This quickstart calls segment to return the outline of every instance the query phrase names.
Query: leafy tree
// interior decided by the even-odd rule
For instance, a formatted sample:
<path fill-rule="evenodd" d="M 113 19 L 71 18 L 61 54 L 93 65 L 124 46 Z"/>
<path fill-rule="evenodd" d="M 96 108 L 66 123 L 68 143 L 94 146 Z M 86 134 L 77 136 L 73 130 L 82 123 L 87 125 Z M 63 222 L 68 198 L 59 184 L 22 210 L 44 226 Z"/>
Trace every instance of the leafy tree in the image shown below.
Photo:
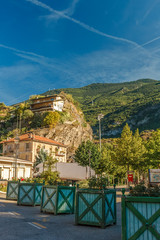
<path fill-rule="evenodd" d="M 116 146 L 114 154 L 114 158 L 117 164 L 127 167 L 128 172 L 131 169 L 138 169 L 144 162 L 145 147 L 144 146 L 142 140 L 139 135 L 139 131 L 137 130 L 133 136 L 132 132 L 129 127 L 127 123 L 123 129 L 121 136 L 118 140 L 117 146 Z"/>
<path fill-rule="evenodd" d="M 43 163 L 43 173 L 42 171 L 41 177 L 45 179 L 45 181 L 49 184 L 53 184 L 57 181 L 59 180 L 59 173 L 56 171 L 54 171 L 55 165 L 55 164 L 57 161 L 57 159 L 53 158 L 53 156 L 52 152 L 48 153 L 43 149 L 40 149 L 40 150 L 37 156 L 36 157 L 36 161 L 34 166 L 36 169 L 36 167 L 39 163 Z"/>
<path fill-rule="evenodd" d="M 41 113 L 38 113 L 34 114 L 34 115 L 32 119 L 32 122 L 30 126 L 32 128 L 37 128 L 42 126 L 43 124 L 44 116 L 45 115 Z"/>
<path fill-rule="evenodd" d="M 34 114 L 31 110 L 27 109 L 25 111 L 24 109 L 23 118 L 24 119 L 31 119 L 34 115 Z"/>
<path fill-rule="evenodd" d="M 48 184 L 55 184 L 59 179 L 60 181 L 59 177 L 59 173 L 57 171 L 53 170 L 55 167 L 56 162 L 57 164 L 57 160 L 55 157 L 54 159 L 51 151 L 49 154 L 47 152 L 46 157 L 44 164 L 44 169 L 46 170 L 42 173 L 41 177 L 43 177 Z"/>
<path fill-rule="evenodd" d="M 49 128 L 55 127 L 57 123 L 58 123 L 60 118 L 60 114 L 57 112 L 48 112 L 46 115 L 46 116 L 43 121 L 43 123 L 45 126 L 48 125 L 51 127 Z"/>
<path fill-rule="evenodd" d="M 59 173 L 56 171 L 53 172 L 53 171 L 48 170 L 44 172 L 41 174 L 41 177 L 45 179 L 45 183 L 50 185 L 54 185 L 58 182 L 60 181 Z"/>
<path fill-rule="evenodd" d="M 133 136 L 132 141 L 132 147 L 133 157 L 132 168 L 139 171 L 140 173 L 140 170 L 145 170 L 146 167 L 147 169 L 147 161 L 145 161 L 146 148 L 145 147 L 143 139 L 141 138 L 139 134 L 139 131 L 138 128 Z"/>
<path fill-rule="evenodd" d="M 113 158 L 112 158 L 114 151 L 114 146 L 112 142 L 112 144 L 110 143 L 104 143 L 102 144 L 101 155 L 101 161 L 104 166 L 104 171 L 107 175 L 111 175 L 116 177 L 121 178 L 125 177 L 126 173 L 126 171 L 125 167 L 118 165 L 116 161 L 115 162 Z"/>
<path fill-rule="evenodd" d="M 53 153 L 50 151 L 49 155 L 47 152 L 45 162 L 45 169 L 46 167 L 48 171 L 52 171 L 52 169 L 55 165 L 55 162 L 56 164 L 58 160 L 55 158 L 53 158 Z"/>
<path fill-rule="evenodd" d="M 160 164 L 160 129 L 157 129 L 157 131 L 153 132 L 151 138 L 149 138 L 149 139 L 146 143 L 147 152 L 147 156 L 148 164 L 152 167 L 159 168 Z"/>
<path fill-rule="evenodd" d="M 43 163 L 43 170 L 44 172 L 44 168 L 45 162 L 47 158 L 47 152 L 43 149 L 41 148 L 39 152 L 36 157 L 36 160 L 34 164 L 34 168 L 36 168 L 37 165 L 41 163 Z"/>
<path fill-rule="evenodd" d="M 88 166 L 95 170 L 96 173 L 102 172 L 103 170 L 103 166 L 101 170 L 100 161 L 100 153 L 97 146 L 92 142 L 88 140 L 89 141 L 84 142 L 84 141 L 80 144 L 77 150 L 76 150 L 74 158 L 77 163 L 82 166 Z"/>

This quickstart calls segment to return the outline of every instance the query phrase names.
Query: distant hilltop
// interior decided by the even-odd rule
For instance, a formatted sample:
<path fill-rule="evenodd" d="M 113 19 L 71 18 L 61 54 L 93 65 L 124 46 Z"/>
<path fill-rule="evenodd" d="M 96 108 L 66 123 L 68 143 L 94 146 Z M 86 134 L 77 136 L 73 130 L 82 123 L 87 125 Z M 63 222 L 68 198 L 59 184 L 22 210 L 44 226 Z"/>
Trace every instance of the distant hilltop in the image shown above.
<path fill-rule="evenodd" d="M 79 108 L 80 107 L 84 115 L 85 119 L 84 121 L 88 123 L 92 127 L 93 133 L 95 138 L 98 138 L 99 130 L 99 126 L 98 115 L 103 113 L 104 117 L 101 119 L 102 137 L 103 138 L 117 137 L 120 136 L 122 129 L 127 122 L 133 131 L 139 127 L 140 132 L 147 130 L 155 130 L 160 127 L 160 81 L 156 80 L 148 79 L 141 79 L 136 81 L 120 83 L 95 83 L 84 87 L 78 88 L 70 88 L 51 90 L 46 92 L 41 95 L 38 95 L 38 98 L 44 98 L 54 96 L 65 95 Z M 8 117 L 9 111 L 12 115 L 14 111 L 20 104 L 16 104 L 10 107 L 5 106 L 3 103 L 0 106 L 0 116 L 1 122 Z M 31 106 L 30 110 L 34 110 L 33 101 L 37 96 L 32 96 L 26 103 L 26 104 L 30 102 Z M 56 107 L 63 108 L 63 98 L 61 102 L 60 98 L 59 101 L 60 105 Z M 41 118 L 38 118 L 36 124 L 40 124 Z M 7 122 L 7 128 L 8 130 L 11 123 Z M 34 120 L 31 125 L 34 129 Z"/>
<path fill-rule="evenodd" d="M 89 85 L 84 87 L 78 88 L 68 88 L 55 90 L 51 90 L 44 94 L 49 94 L 58 93 L 62 91 L 68 94 L 71 94 L 76 101 L 78 101 L 87 121 L 91 126 L 93 130 L 94 135 L 98 136 L 98 129 L 99 127 L 98 116 L 101 112 L 105 117 L 101 119 L 102 135 L 103 138 L 111 137 L 115 137 L 119 136 L 125 124 L 128 123 L 130 127 L 133 131 L 137 128 L 139 128 L 140 132 L 146 130 L 154 130 L 160 127 L 160 81 L 151 79 L 141 79 L 136 81 L 120 83 L 97 83 Z"/>

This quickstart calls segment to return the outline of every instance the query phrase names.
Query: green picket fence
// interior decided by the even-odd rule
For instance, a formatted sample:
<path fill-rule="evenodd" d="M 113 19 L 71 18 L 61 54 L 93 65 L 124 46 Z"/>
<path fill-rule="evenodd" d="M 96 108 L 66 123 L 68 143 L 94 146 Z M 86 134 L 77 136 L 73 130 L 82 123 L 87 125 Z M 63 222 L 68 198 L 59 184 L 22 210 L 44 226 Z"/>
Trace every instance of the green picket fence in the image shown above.
<path fill-rule="evenodd" d="M 49 186 L 45 185 L 47 186 L 43 186 L 42 194 L 41 209 L 42 212 L 54 213 L 55 215 L 61 213 L 68 213 L 72 214 L 74 213 L 75 197 L 75 187 L 63 186 Z"/>
<path fill-rule="evenodd" d="M 122 195 L 122 240 L 160 240 L 160 197 L 134 197 Z"/>
<path fill-rule="evenodd" d="M 17 200 L 18 196 L 18 187 L 19 181 L 8 181 L 7 188 L 6 199 L 11 200 Z"/>
<path fill-rule="evenodd" d="M 109 190 L 105 189 L 101 190 L 89 189 L 81 189 L 77 191 L 76 198 L 76 213 L 75 220 L 76 224 L 88 225 L 99 226 L 103 228 L 107 226 L 107 225 L 116 224 L 116 190 L 114 189 Z"/>
<path fill-rule="evenodd" d="M 33 206 L 40 205 L 41 203 L 42 188 L 43 184 L 41 183 L 37 183 L 33 182 L 35 183 L 19 183 L 18 192 L 18 197 L 17 204 L 20 205 L 28 205 Z"/>

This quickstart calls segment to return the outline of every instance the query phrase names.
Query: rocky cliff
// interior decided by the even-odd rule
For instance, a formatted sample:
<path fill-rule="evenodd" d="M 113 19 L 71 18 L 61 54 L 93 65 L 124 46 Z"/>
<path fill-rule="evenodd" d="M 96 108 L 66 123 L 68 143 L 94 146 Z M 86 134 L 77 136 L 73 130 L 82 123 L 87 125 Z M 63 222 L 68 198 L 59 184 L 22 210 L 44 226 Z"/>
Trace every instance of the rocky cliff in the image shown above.
<path fill-rule="evenodd" d="M 34 130 L 35 134 L 49 138 L 62 143 L 67 146 L 67 159 L 70 163 L 71 162 L 73 158 L 72 158 L 75 151 L 82 141 L 89 140 L 87 139 L 92 140 L 93 136 L 92 130 L 89 124 L 85 122 L 84 116 L 81 110 L 76 107 L 72 102 L 65 97 L 64 98 L 64 103 L 63 112 L 67 113 L 67 118 L 63 120 L 63 124 L 62 122 L 57 124 L 54 128 L 42 128 Z"/>

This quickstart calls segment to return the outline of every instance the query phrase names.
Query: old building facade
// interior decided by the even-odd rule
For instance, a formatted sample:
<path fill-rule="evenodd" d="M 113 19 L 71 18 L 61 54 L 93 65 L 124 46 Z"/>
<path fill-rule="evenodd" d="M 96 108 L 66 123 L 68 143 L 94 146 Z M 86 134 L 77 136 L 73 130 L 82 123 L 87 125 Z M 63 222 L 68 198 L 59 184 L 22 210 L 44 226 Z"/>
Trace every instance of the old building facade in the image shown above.
<path fill-rule="evenodd" d="M 16 138 L 11 138 L 0 143 L 3 144 L 3 151 L 2 155 L 7 157 L 11 157 L 16 156 L 17 158 L 32 162 L 33 163 L 35 162 L 38 152 L 42 149 L 48 153 L 52 153 L 53 158 L 55 158 L 60 162 L 66 162 L 66 146 L 62 144 L 51 139 L 50 139 L 29 133 L 30 134 L 26 134 L 19 136 L 18 141 L 19 142 L 16 142 Z"/>
<path fill-rule="evenodd" d="M 32 99 L 32 104 L 30 106 L 31 110 L 34 112 L 52 111 L 62 111 L 63 109 L 64 101 L 61 96 L 56 95 L 52 95 L 54 96 L 44 96 L 46 97 Z"/>
<path fill-rule="evenodd" d="M 0 156 L 0 179 L 6 179 L 6 180 L 15 178 L 15 170 L 17 173 L 17 178 L 28 178 L 32 176 L 32 162 L 20 159 L 19 159 L 12 157 L 8 157 Z"/>

